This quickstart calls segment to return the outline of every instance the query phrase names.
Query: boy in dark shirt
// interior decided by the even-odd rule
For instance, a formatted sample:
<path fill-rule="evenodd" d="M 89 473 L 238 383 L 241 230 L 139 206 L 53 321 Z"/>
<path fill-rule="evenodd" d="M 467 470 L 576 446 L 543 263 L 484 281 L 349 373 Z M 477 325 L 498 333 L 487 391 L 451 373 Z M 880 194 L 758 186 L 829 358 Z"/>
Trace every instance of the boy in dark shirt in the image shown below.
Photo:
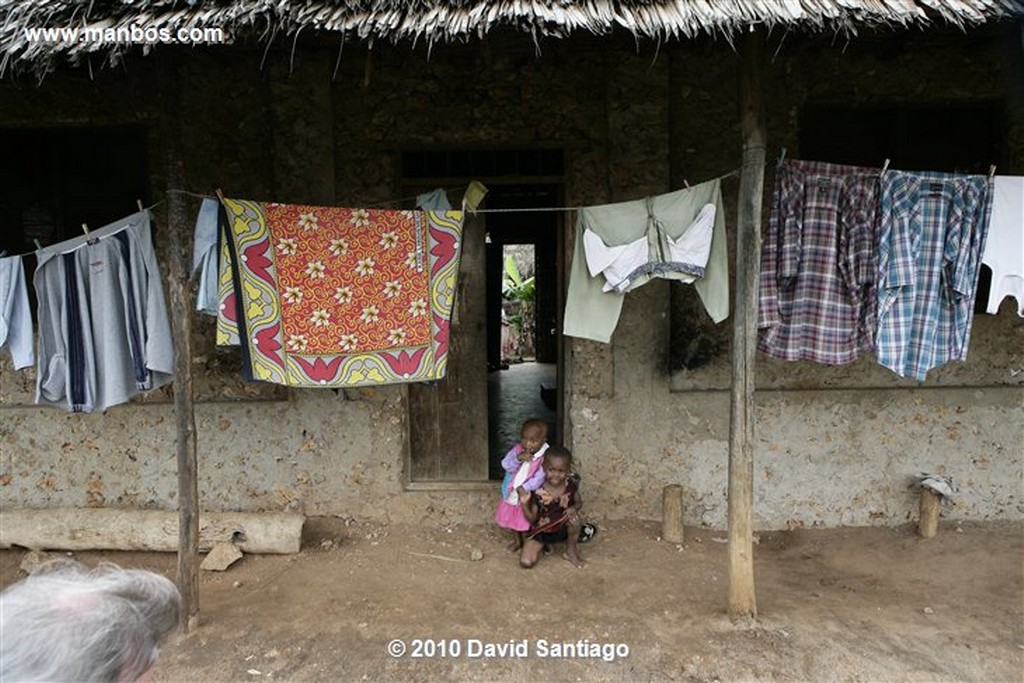
<path fill-rule="evenodd" d="M 543 465 L 545 477 L 543 486 L 522 501 L 523 511 L 531 526 L 523 546 L 520 561 L 521 567 L 530 568 L 536 564 L 545 545 L 566 541 L 566 552 L 562 556 L 579 569 L 585 565 L 577 550 L 581 524 L 579 513 L 582 503 L 578 488 L 579 478 L 572 473 L 572 455 L 568 450 L 557 446 L 549 446 L 544 455 Z"/>

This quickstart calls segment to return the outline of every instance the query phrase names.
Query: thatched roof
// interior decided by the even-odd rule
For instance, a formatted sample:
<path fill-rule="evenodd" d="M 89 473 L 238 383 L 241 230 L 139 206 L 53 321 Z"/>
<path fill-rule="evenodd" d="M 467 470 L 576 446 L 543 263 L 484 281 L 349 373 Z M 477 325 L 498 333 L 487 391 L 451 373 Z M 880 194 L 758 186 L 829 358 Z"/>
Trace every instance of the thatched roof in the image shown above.
<path fill-rule="evenodd" d="M 17 65 L 43 70 L 64 59 L 76 62 L 93 53 L 102 61 L 115 61 L 128 50 L 149 50 L 138 42 L 112 42 L 96 40 L 34 39 L 26 29 L 67 28 L 90 29 L 100 32 L 135 26 L 158 30 L 220 28 L 231 42 L 249 36 L 265 41 L 296 36 L 301 32 L 325 32 L 366 41 L 450 42 L 480 37 L 497 28 L 508 28 L 529 34 L 536 40 L 541 36 L 564 37 L 580 31 L 600 35 L 622 29 L 640 38 L 662 40 L 708 34 L 728 38 L 754 24 L 853 34 L 860 28 L 893 28 L 947 24 L 961 28 L 1024 15 L 1024 0 L 449 0 L 148 0 L 0 0 L 0 74 Z"/>

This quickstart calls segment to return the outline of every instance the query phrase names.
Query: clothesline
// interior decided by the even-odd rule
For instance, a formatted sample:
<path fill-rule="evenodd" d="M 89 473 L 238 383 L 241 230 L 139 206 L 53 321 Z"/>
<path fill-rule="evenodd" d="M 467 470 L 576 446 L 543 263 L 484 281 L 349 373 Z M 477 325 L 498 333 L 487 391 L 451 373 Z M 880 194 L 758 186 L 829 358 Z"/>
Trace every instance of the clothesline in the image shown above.
<path fill-rule="evenodd" d="M 557 207 L 533 207 L 477 209 L 473 212 L 482 214 L 548 212 L 569 212 L 583 210 L 586 206 L 559 206 Z M 182 195 L 200 199 L 209 199 L 216 198 L 216 194 L 203 194 L 176 188 L 168 188 L 165 193 Z M 394 205 L 417 199 L 417 197 L 413 196 L 366 205 L 364 208 L 372 209 Z M 741 169 L 735 169 L 710 180 L 721 180 L 739 175 Z M 166 199 L 162 199 L 146 207 L 145 210 L 151 210 L 165 203 Z M 5 254 L 1 257 L 14 256 L 25 256 L 34 252 L 29 251 L 16 254 Z M 463 185 L 443 189 L 446 193 L 463 189 Z M 37 250 L 42 249 L 43 245 L 36 240 Z M 143 209 L 140 201 L 139 209 Z"/>
<path fill-rule="evenodd" d="M 588 207 L 577 204 L 576 206 L 541 207 L 518 207 L 483 209 L 477 209 L 472 213 L 518 213 L 541 212 L 565 212 L 578 211 Z M 417 195 L 365 205 L 361 208 L 374 209 L 398 204 L 418 199 Z M 202 199 L 216 198 L 216 195 L 205 195 L 177 189 L 168 189 L 167 193 L 178 193 Z M 737 168 L 726 173 L 703 182 L 726 179 L 739 176 L 741 170 Z M 443 188 L 446 193 L 463 189 L 463 185 L 453 187 Z"/>
<path fill-rule="evenodd" d="M 11 254 L 4 250 L 0 250 L 0 258 L 21 257 L 34 253 L 36 253 L 31 251 Z M 138 207 L 139 211 L 150 211 L 165 202 L 165 200 L 158 201 L 148 206 L 143 206 L 141 200 L 138 200 Z M 44 247 L 37 238 L 33 240 L 37 251 L 41 251 Z M 86 223 L 82 223 L 82 227 L 84 235 L 89 235 L 90 230 Z M 173 191 L 189 194 L 194 194 L 181 190 L 175 190 Z M 193 195 L 197 197 L 203 197 L 200 195 Z"/>
<path fill-rule="evenodd" d="M 484 214 L 554 212 L 570 212 L 584 210 L 586 206 L 577 205 L 573 206 L 535 207 L 485 208 L 477 209 L 472 213 Z M 216 198 L 216 194 L 203 194 L 176 188 L 168 188 L 165 193 L 183 195 L 199 199 L 209 199 Z M 391 206 L 418 199 L 414 196 L 385 201 L 362 207 L 370 209 Z M 704 182 L 715 180 L 722 180 L 740 175 L 742 169 L 738 168 Z M 772 161 L 766 160 L 765 167 L 772 165 L 778 166 L 785 160 L 786 150 L 784 146 L 778 159 Z M 165 203 L 166 199 L 162 199 L 144 208 L 150 211 Z M 1 257 L 24 256 L 34 252 L 29 251 L 16 254 L 10 254 L 4 253 Z M 444 189 L 445 193 L 463 189 L 462 185 Z M 37 251 L 44 246 L 36 240 Z M 990 180 L 996 167 L 992 166 L 990 170 Z M 883 172 L 888 166 L 888 158 Z M 143 209 L 141 201 L 138 208 Z M 84 224 L 83 229 L 88 230 Z M 685 187 L 690 187 L 688 182 Z"/>

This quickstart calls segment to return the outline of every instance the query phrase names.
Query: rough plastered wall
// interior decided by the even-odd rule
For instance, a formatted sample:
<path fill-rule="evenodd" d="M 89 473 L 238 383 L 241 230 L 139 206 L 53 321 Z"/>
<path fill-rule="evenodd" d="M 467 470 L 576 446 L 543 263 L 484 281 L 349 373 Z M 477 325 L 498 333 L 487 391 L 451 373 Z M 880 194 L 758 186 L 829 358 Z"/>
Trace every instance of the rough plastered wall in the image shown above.
<path fill-rule="evenodd" d="M 761 529 L 812 526 L 899 524 L 917 517 L 917 495 L 906 487 L 912 475 L 923 470 L 951 475 L 961 490 L 942 514 L 955 519 L 1020 519 L 1024 514 L 1024 322 L 1014 314 L 1011 299 L 996 316 L 976 315 L 968 360 L 930 372 L 924 384 L 900 379 L 868 357 L 843 368 L 773 361 L 757 355 L 754 464 L 754 524 Z M 573 447 L 585 464 L 590 505 L 615 516 L 661 517 L 661 487 L 678 482 L 684 488 L 685 522 L 723 528 L 726 522 L 731 320 L 714 327 L 691 290 L 675 285 L 630 292 L 610 348 L 587 342 L 573 344 L 571 400 Z M 770 160 L 784 144 L 792 157 L 799 157 L 797 115 L 804 103 L 914 103 L 999 101 L 1005 109 L 1005 147 L 1000 173 L 1024 174 L 1024 76 L 1019 44 L 989 35 L 889 41 L 829 45 L 821 41 L 770 40 L 765 86 Z M 710 121 L 736 122 L 734 58 L 719 46 L 693 45 L 671 52 L 671 188 L 721 175 L 738 166 L 741 152 L 738 124 L 712 125 Z M 691 344 L 698 350 L 689 368 L 673 366 L 668 344 Z M 723 187 L 729 224 L 734 226 L 738 184 L 730 179 Z"/>
<path fill-rule="evenodd" d="M 396 200 L 398 152 L 406 148 L 562 146 L 567 154 L 566 204 L 575 205 L 634 199 L 719 175 L 739 166 L 734 57 L 726 46 L 704 41 L 682 48 L 635 46 L 629 41 L 544 42 L 539 58 L 529 40 L 494 37 L 477 46 L 435 46 L 429 61 L 424 49 L 347 47 L 335 74 L 336 49 L 271 50 L 261 71 L 262 50 L 194 50 L 183 61 L 183 145 L 190 191 L 278 201 L 358 205 Z M 962 493 L 947 515 L 977 519 L 1021 517 L 1021 405 L 1024 329 L 1006 304 L 999 316 L 978 316 L 970 361 L 932 373 L 923 388 L 900 380 L 866 360 L 843 369 L 758 361 L 755 521 L 758 527 L 901 523 L 915 510 L 905 477 L 919 469 L 952 473 Z M 662 485 L 680 482 L 686 493 L 686 523 L 724 527 L 728 422 L 729 322 L 717 329 L 703 320 L 692 292 L 657 281 L 629 295 L 613 345 L 569 339 L 566 348 L 567 442 L 578 456 L 592 515 L 659 517 Z M 241 382 L 237 353 L 214 348 L 212 322 L 198 318 L 193 342 L 201 501 L 207 510 L 288 510 L 382 521 L 479 522 L 490 518 L 496 486 L 476 491 L 406 491 L 407 393 L 403 386 L 342 392 L 291 390 Z M 33 372 L 14 373 L 0 353 L 0 505 L 175 507 L 176 501 L 174 419 L 168 391 L 91 417 L 31 406 Z M 896 57 L 825 44 L 802 53 L 789 40 L 768 72 L 769 145 L 796 148 L 795 112 L 804 101 L 851 98 L 1002 97 L 1011 76 L 990 45 L 967 40 L 931 66 L 920 51 Z M 0 126 L 32 126 L 140 122 L 148 125 L 152 200 L 163 198 L 158 61 L 142 58 L 90 78 L 81 70 L 52 75 L 40 86 L 0 83 Z M 669 352 L 679 326 L 703 334 L 711 360 L 693 371 L 671 368 Z M 1008 126 L 1007 172 L 1024 173 L 1024 132 L 1019 122 Z M 724 184 L 729 220 L 734 226 L 736 181 Z M 675 300 L 694 314 L 689 326 L 671 318 Z M 157 229 L 157 246 L 164 250 L 167 236 Z"/>

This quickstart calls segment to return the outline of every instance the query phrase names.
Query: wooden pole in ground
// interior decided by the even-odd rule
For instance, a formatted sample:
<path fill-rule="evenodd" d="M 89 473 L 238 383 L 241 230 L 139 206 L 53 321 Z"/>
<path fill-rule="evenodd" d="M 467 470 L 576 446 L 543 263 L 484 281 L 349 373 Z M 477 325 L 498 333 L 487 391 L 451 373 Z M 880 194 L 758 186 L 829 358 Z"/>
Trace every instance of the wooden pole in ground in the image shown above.
<path fill-rule="evenodd" d="M 184 632 L 191 632 L 198 624 L 198 560 L 199 526 L 196 437 L 191 359 L 191 285 L 184 261 L 188 253 L 189 216 L 184 196 L 175 190 L 186 189 L 186 184 L 182 151 L 179 100 L 181 93 L 179 70 L 181 62 L 173 48 L 169 48 L 162 63 L 161 140 L 163 146 L 167 189 L 167 233 L 169 245 L 167 276 L 172 332 L 174 340 L 174 402 L 175 408 L 178 479 L 179 540 L 177 572 L 177 583 L 183 599 L 180 626 Z"/>
<path fill-rule="evenodd" d="M 663 520 L 662 539 L 672 543 L 682 543 L 684 539 L 683 512 L 683 491 L 682 486 L 675 484 L 665 486 L 663 490 Z"/>
<path fill-rule="evenodd" d="M 762 72 L 764 60 L 764 36 L 761 28 L 746 33 L 739 39 L 739 110 L 743 143 L 743 158 L 740 182 L 736 241 L 735 302 L 733 313 L 732 370 L 729 446 L 728 512 L 729 585 L 728 612 L 732 617 L 757 616 L 753 568 L 752 509 L 753 493 L 754 373 L 758 281 L 760 266 L 760 231 L 765 155 Z"/>
<path fill-rule="evenodd" d="M 921 488 L 919 504 L 919 511 L 920 515 L 918 528 L 919 534 L 922 538 L 932 538 L 936 535 L 940 509 L 941 496 L 935 492 L 923 486 Z"/>

